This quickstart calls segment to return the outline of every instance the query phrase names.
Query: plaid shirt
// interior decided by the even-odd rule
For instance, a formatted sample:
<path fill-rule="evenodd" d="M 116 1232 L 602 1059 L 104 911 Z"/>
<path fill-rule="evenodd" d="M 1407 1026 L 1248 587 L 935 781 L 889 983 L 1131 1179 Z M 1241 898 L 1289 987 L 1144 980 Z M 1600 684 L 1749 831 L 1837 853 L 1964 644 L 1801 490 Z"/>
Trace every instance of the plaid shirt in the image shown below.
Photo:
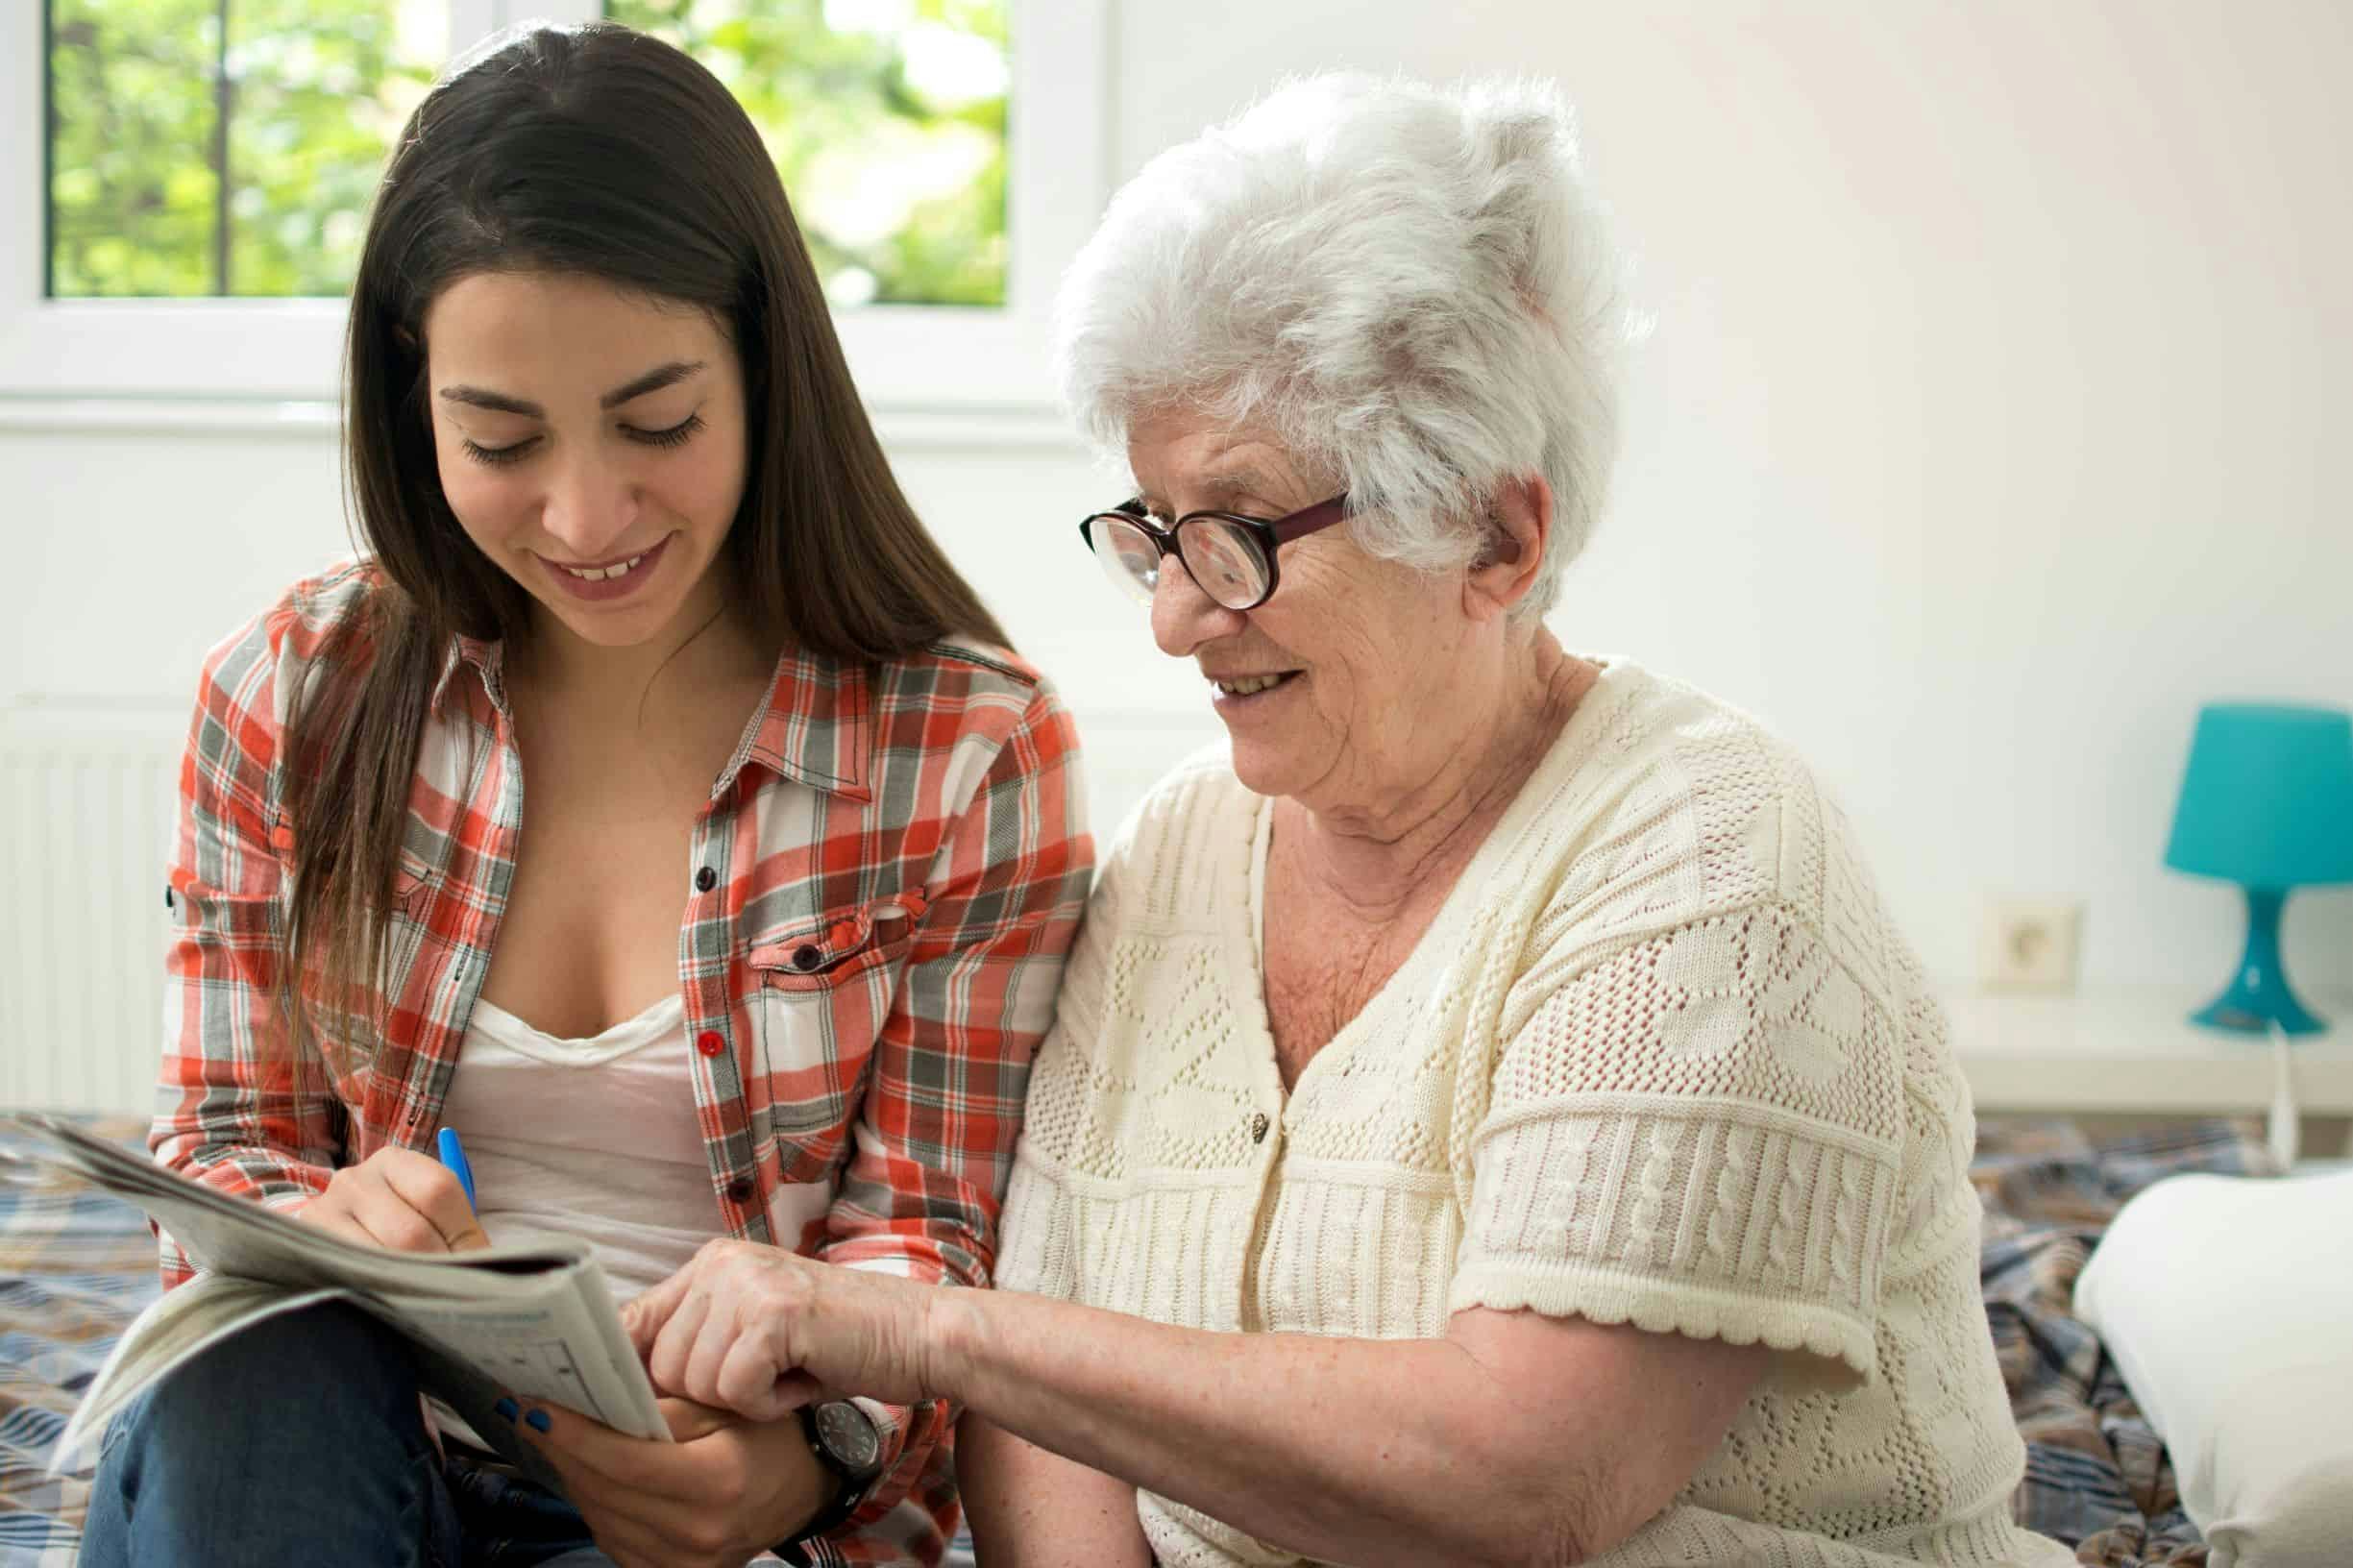
<path fill-rule="evenodd" d="M 790 652 L 695 823 L 678 972 L 711 1182 L 714 1232 L 942 1284 L 988 1286 L 1033 1049 L 1046 1029 L 1092 870 L 1073 727 L 1056 696 L 1032 669 L 1004 653 L 942 643 L 878 667 Z M 360 563 L 302 584 L 207 660 L 181 774 L 161 1090 L 151 1144 L 160 1163 L 216 1189 L 295 1204 L 324 1189 L 332 1170 L 392 1143 L 428 1150 L 499 931 L 521 829 L 519 758 L 496 645 L 460 640 L 433 690 L 397 881 L 383 984 L 385 1032 L 363 1071 L 331 1088 L 314 1051 L 293 1066 L 276 987 L 292 842 L 282 747 L 290 696 L 329 632 L 362 611 L 375 576 Z M 883 1427 L 889 1469 L 850 1522 L 813 1548 L 816 1561 L 936 1563 L 958 1519 L 946 1408 L 865 1403 Z M 832 1187 L 823 1222 L 777 1237 L 770 1208 L 786 1183 Z M 190 1265 L 163 1237 L 166 1286 L 187 1279 Z"/>

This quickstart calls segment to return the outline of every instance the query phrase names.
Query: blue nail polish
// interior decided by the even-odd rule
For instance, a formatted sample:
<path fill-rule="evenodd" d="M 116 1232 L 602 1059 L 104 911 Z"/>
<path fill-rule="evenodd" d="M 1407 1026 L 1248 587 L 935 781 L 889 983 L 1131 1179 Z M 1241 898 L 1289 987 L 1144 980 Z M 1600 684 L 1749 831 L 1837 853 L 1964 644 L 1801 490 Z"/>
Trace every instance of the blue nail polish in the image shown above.
<path fill-rule="evenodd" d="M 525 1417 L 526 1423 L 535 1431 L 545 1433 L 551 1430 L 551 1422 L 546 1411 L 539 1409 L 533 1409 Z"/>
<path fill-rule="evenodd" d="M 517 1419 L 520 1412 L 518 1405 L 512 1399 L 502 1397 L 496 1402 L 495 1409 L 498 1414 L 511 1423 Z"/>

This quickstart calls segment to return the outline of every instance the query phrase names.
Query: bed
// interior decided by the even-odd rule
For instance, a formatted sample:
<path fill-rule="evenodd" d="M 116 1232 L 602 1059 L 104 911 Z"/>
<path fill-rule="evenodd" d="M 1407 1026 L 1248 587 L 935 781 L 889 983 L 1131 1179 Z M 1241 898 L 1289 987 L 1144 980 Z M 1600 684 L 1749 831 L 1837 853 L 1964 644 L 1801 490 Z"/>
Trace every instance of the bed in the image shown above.
<path fill-rule="evenodd" d="M 48 1456 L 84 1388 L 94 1376 L 122 1329 L 158 1292 L 154 1244 L 140 1213 L 90 1189 L 51 1183 L 27 1188 L 6 1182 L 7 1163 L 0 1160 L 0 1564 L 8 1568 L 64 1568 L 75 1560 L 88 1477 L 47 1477 Z M 86 1124 L 124 1142 L 143 1141 L 145 1121 L 127 1117 L 93 1117 Z M 0 1154 L 22 1140 L 0 1129 Z"/>
<path fill-rule="evenodd" d="M 2026 1473 L 2015 1502 L 2020 1522 L 2075 1547 L 2079 1563 L 2103 1568 L 2204 1568 L 2207 1549 L 2180 1505 L 2171 1460 L 2126 1388 L 2096 1333 L 2074 1315 L 2071 1304 L 2076 1276 L 2123 1201 L 2164 1176 L 2192 1172 L 2239 1175 L 2276 1174 L 2255 1123 L 2209 1118 L 2139 1133 L 2093 1138 L 2067 1121 L 1989 1119 L 1982 1123 L 1972 1175 L 1985 1208 L 1981 1282 L 1996 1348 L 2027 1453 Z"/>
<path fill-rule="evenodd" d="M 2179 1507 L 2170 1461 L 2120 1382 L 2097 1336 L 2070 1311 L 2074 1276 L 2122 1201 L 2160 1177 L 2191 1170 L 2247 1175 L 2270 1168 L 2252 1125 L 2202 1120 L 2127 1136 L 2092 1137 L 2066 1121 L 1988 1119 L 1973 1174 L 1987 1213 L 1981 1272 L 1990 1323 L 2029 1459 L 2017 1504 L 2020 1520 L 2076 1548 L 2079 1562 L 2103 1568 L 2203 1568 L 2207 1551 Z M 65 1568 L 74 1561 L 87 1476 L 46 1477 L 47 1457 L 72 1408 L 123 1328 L 157 1290 L 148 1230 L 135 1210 L 82 1189 L 0 1185 L 0 1568 Z M 91 1128 L 130 1143 L 141 1139 L 143 1122 L 91 1117 Z"/>

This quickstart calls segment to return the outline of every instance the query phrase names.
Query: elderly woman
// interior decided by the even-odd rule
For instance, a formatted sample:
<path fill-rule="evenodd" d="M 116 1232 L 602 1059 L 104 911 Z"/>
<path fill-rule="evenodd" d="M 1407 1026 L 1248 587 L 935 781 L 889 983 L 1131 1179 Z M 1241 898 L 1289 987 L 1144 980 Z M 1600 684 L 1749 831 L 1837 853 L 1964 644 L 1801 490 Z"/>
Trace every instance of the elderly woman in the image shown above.
<path fill-rule="evenodd" d="M 2069 1555 L 2010 1522 L 2022 1459 L 1977 1292 L 1978 1206 L 1965 1178 L 1973 1117 L 1935 1001 L 1873 890 L 1850 830 L 1798 757 L 1746 716 L 1629 661 L 1571 654 L 1542 622 L 1602 503 L 1614 429 L 1612 368 L 1625 334 L 1616 277 L 1558 101 L 1528 86 L 1460 92 L 1335 77 L 1299 84 L 1147 167 L 1120 195 L 1066 285 L 1065 386 L 1086 427 L 1126 457 L 1136 497 L 1084 526 L 1111 581 L 1146 605 L 1161 651 L 1197 665 L 1231 743 L 1178 769 L 1138 810 L 1107 861 L 1033 1077 L 994 1292 L 930 1290 L 722 1242 L 630 1311 L 657 1384 L 761 1414 L 825 1387 L 966 1407 L 959 1473 L 987 1564 L 2059 1563 Z"/>

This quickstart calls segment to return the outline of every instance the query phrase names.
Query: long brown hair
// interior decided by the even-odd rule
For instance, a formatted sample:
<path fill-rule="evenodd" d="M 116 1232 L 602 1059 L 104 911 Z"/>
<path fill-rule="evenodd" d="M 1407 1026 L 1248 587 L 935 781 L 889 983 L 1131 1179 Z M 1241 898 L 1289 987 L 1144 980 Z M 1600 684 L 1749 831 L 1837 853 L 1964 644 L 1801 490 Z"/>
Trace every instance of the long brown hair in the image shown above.
<path fill-rule="evenodd" d="M 289 1018 L 312 1033 L 338 1077 L 374 1052 L 392 892 L 432 688 L 458 635 L 504 639 L 527 627 L 527 594 L 466 538 L 441 491 L 427 406 L 425 313 L 441 289 L 473 273 L 530 271 L 590 276 L 633 293 L 702 308 L 725 329 L 743 364 L 748 430 L 747 487 L 718 565 L 748 622 L 784 645 L 860 662 L 885 660 L 959 631 L 1003 645 L 1003 631 L 924 528 L 896 482 L 849 376 L 824 298 L 773 164 L 744 110 L 709 72 L 671 46 L 616 25 L 529 31 L 453 73 L 429 92 L 404 128 L 375 202 L 353 292 L 347 352 L 347 477 L 360 546 L 378 569 L 366 609 L 309 668 L 319 674 L 293 701 L 286 781 L 295 856 L 282 967 Z M 309 999 L 324 999 L 342 1026 L 319 1031 Z"/>

